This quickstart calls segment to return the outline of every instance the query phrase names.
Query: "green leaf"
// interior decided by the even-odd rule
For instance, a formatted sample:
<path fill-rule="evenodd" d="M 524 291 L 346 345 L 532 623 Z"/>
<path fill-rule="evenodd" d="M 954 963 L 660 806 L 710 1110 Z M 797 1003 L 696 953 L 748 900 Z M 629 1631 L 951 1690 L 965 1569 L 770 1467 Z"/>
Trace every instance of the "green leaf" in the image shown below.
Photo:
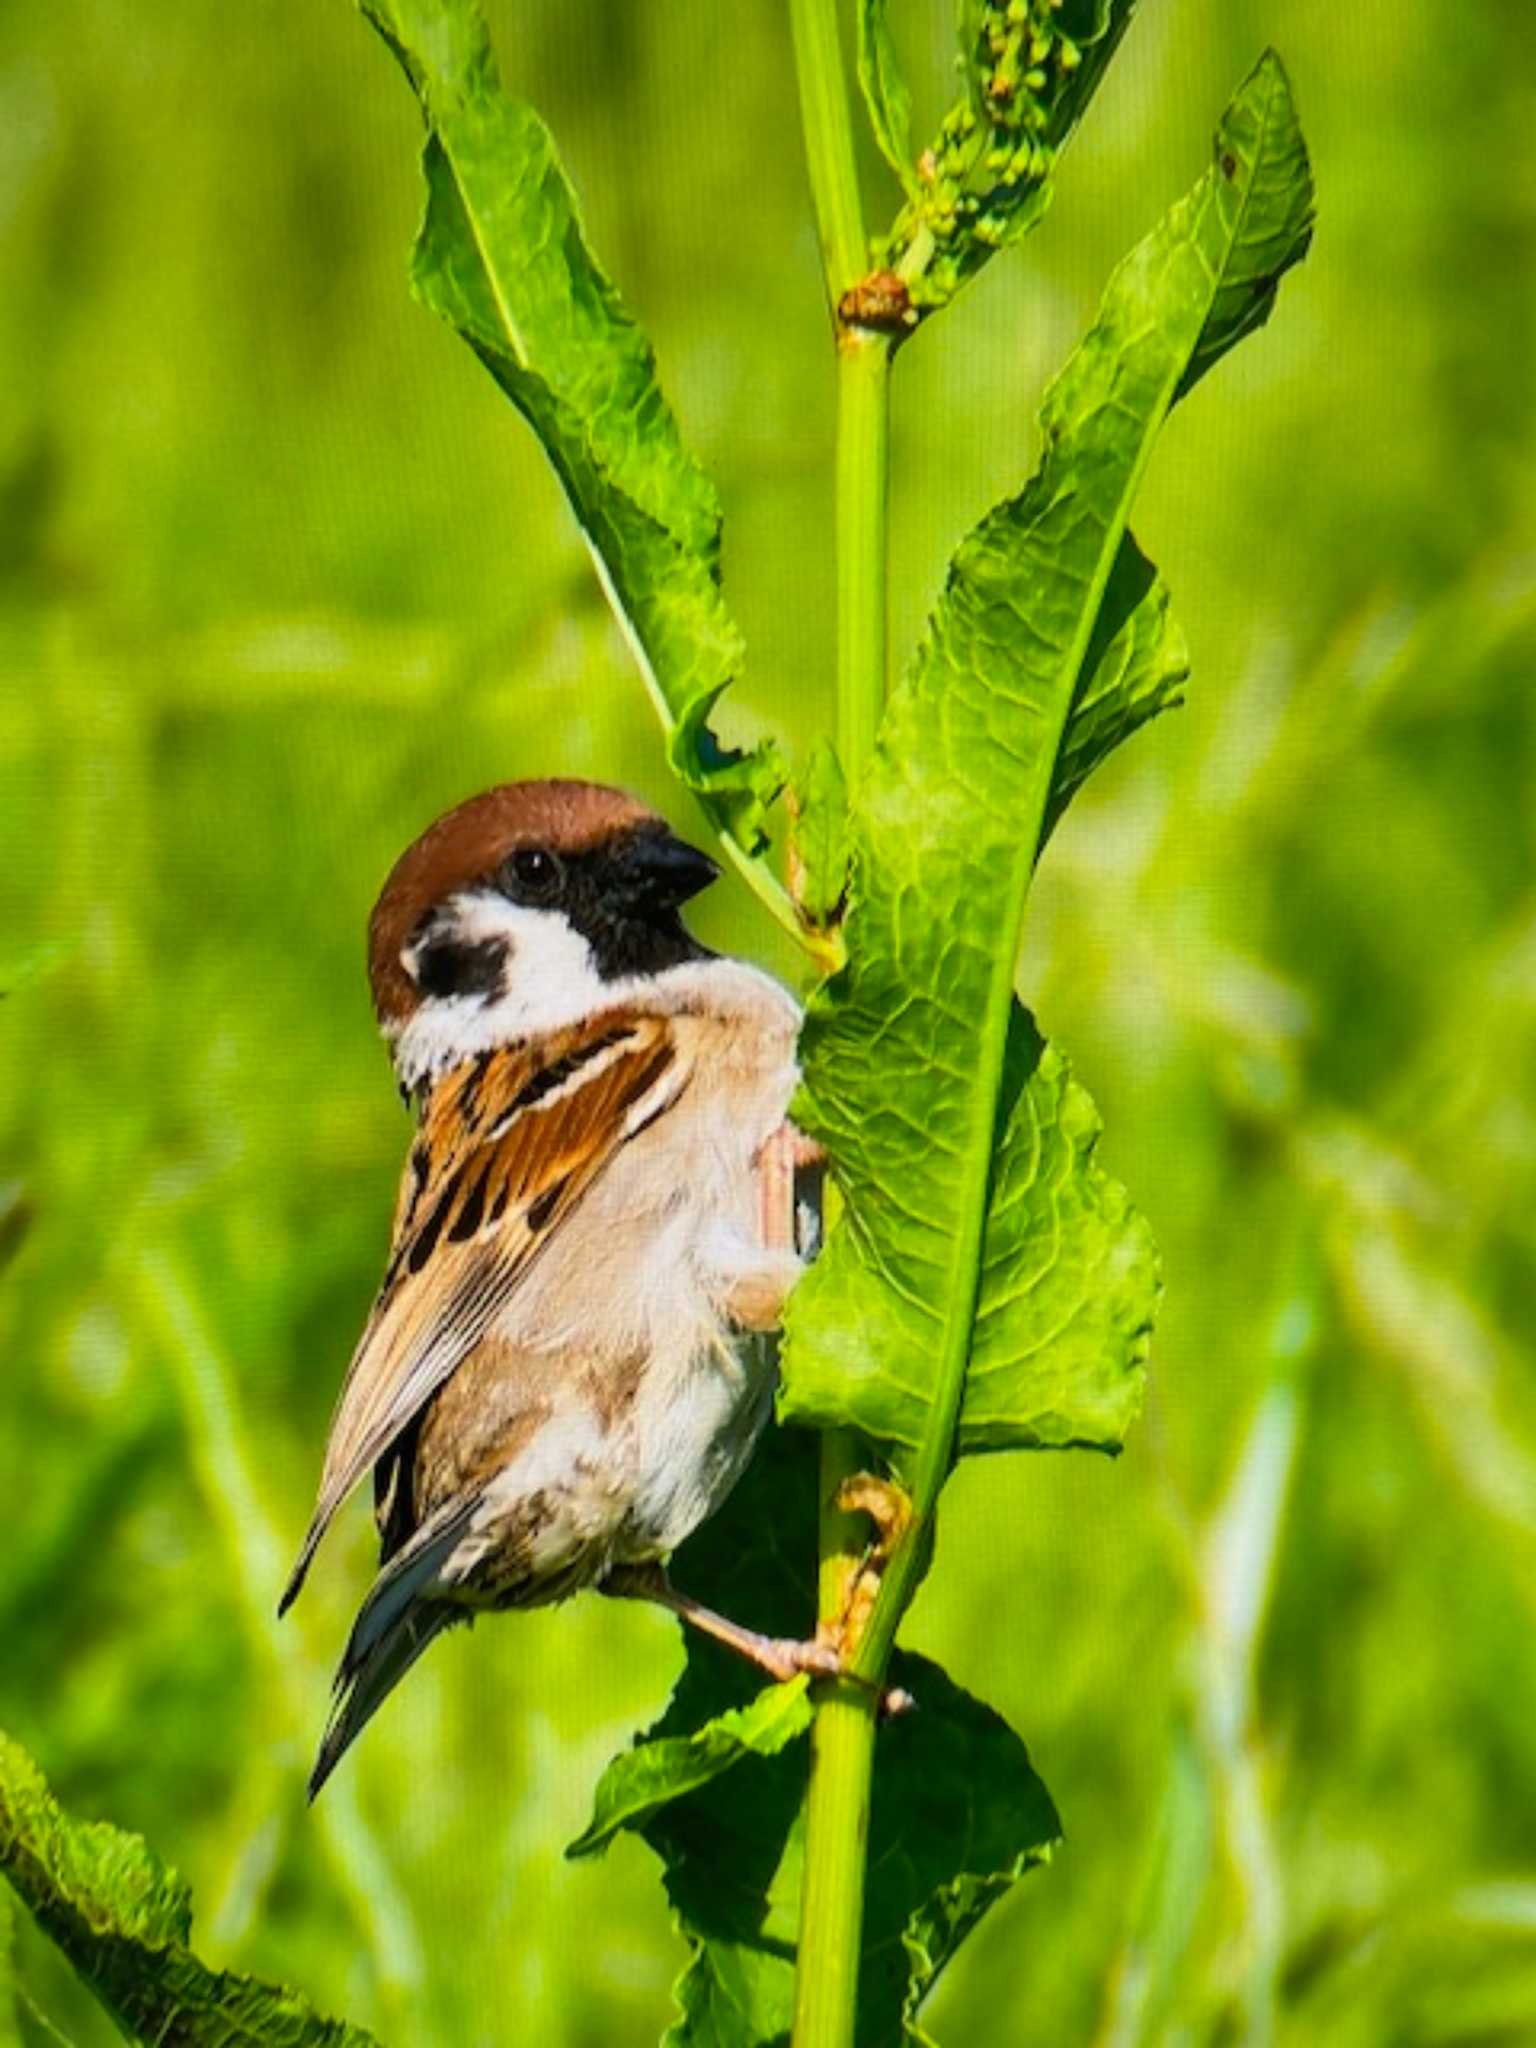
<path fill-rule="evenodd" d="M 831 741 L 822 735 L 813 745 L 803 774 L 793 785 L 788 800 L 792 821 L 789 842 L 789 865 L 794 900 L 807 922 L 816 929 L 826 929 L 840 917 L 846 890 L 848 866 L 848 796 L 842 766 Z"/>
<path fill-rule="evenodd" d="M 890 705 L 869 776 L 855 803 L 846 967 L 818 989 L 807 1014 L 798 1120 L 829 1149 L 849 1210 L 790 1304 L 781 1413 L 818 1426 L 852 1425 L 883 1443 L 899 1473 L 929 1499 L 955 1450 L 1076 1442 L 1115 1448 L 1135 1410 L 1158 1281 L 1149 1231 L 1091 1156 L 1099 1127 L 1090 1103 L 1014 1001 L 1012 984 L 1031 872 L 1049 826 L 1090 766 L 1169 695 L 1182 661 L 1159 589 L 1127 542 L 1128 513 L 1158 430 L 1190 373 L 1248 330 L 1243 308 L 1306 250 L 1312 203 L 1304 153 L 1281 66 L 1267 54 L 1224 117 L 1213 169 L 1115 273 L 1095 324 L 1044 399 L 1041 468 L 1020 496 L 998 507 L 959 548 L 925 645 Z"/>
<path fill-rule="evenodd" d="M 255 1979 L 208 1968 L 190 1951 L 191 1903 L 187 1885 L 163 1865 L 141 1838 L 104 1824 L 76 1822 L 57 1804 L 36 1766 L 17 1743 L 0 1733 L 0 1867 L 18 1895 L 130 2039 L 198 2048 L 376 2048 L 365 2031 L 321 2017 L 297 1994 Z"/>
<path fill-rule="evenodd" d="M 365 12 L 399 58 L 420 100 L 429 131 L 423 159 L 428 198 L 411 270 L 417 296 L 458 330 L 531 425 L 560 479 L 665 726 L 672 768 L 700 796 L 716 824 L 751 852 L 784 774 L 774 750 L 730 751 L 719 744 L 707 722 L 713 706 L 741 666 L 742 646 L 719 585 L 720 509 L 712 484 L 686 449 L 661 391 L 650 346 L 585 244 L 574 196 L 543 120 L 501 86 L 481 15 L 472 0 L 364 0 Z"/>
<path fill-rule="evenodd" d="M 711 1641 L 690 1633 L 687 1665 L 666 1713 L 650 1737 L 615 1761 L 603 1783 L 624 1789 L 610 1804 L 614 1826 L 635 1827 L 664 1860 L 668 1895 L 694 1951 L 676 1989 L 681 2015 L 666 2038 L 671 2048 L 750 2048 L 784 2040 L 791 2021 L 807 1758 L 796 1723 L 810 1718 L 797 1685 L 758 1692 L 750 1668 Z M 872 2047 L 896 2041 L 955 1947 L 990 1904 L 1047 1855 L 1060 1831 L 1055 1810 L 1018 1739 L 1001 1720 L 921 1658 L 900 1656 L 892 1677 L 915 1695 L 918 1710 L 881 1728 L 877 1755 L 857 2040 Z M 813 1614 L 818 1447 L 805 1433 L 772 1429 L 726 1507 L 678 1553 L 674 1577 L 695 1597 L 775 1635 L 804 1633 Z M 687 1782 L 689 1758 L 720 1759 L 711 1778 Z M 595 1819 L 579 1847 L 602 1847 L 614 1830 Z M 649 1794 L 682 1762 L 668 1803 L 655 1804 Z M 747 1746 L 739 1737 L 749 1726 L 764 1740 Z"/>
<path fill-rule="evenodd" d="M 1209 313 L 1175 395 L 1183 397 L 1236 342 L 1269 320 L 1284 273 L 1304 257 L 1310 245 L 1314 214 L 1310 163 L 1284 68 L 1274 51 L 1267 51 L 1227 112 L 1213 141 L 1214 165 L 1209 177 L 1215 213 L 1228 242 Z"/>
<path fill-rule="evenodd" d="M 885 159 L 912 199 L 918 199 L 921 192 L 911 140 L 911 97 L 890 35 L 887 0 L 859 0 L 857 15 L 857 76 L 875 138 Z"/>
<path fill-rule="evenodd" d="M 804 1676 L 766 1689 L 745 1707 L 728 1710 L 691 1735 L 644 1741 L 611 1761 L 596 1790 L 593 1815 L 582 1835 L 568 1846 L 567 1856 L 577 1858 L 602 1851 L 621 1828 L 637 1828 L 671 1800 L 702 1787 L 748 1755 L 772 1756 L 809 1729 L 813 1716 L 808 1696 L 808 1681 Z"/>
<path fill-rule="evenodd" d="M 1080 120 L 1135 10 L 1134 0 L 962 0 L 959 12 L 960 67 L 965 91 L 946 114 L 903 210 L 878 250 L 881 263 L 898 273 L 920 315 L 942 306 L 1001 248 L 1017 240 L 1043 215 L 1051 200 L 1054 163 Z"/>
<path fill-rule="evenodd" d="M 1121 1188 L 1093 1159 L 1101 1127 L 1097 1112 L 1058 1051 L 1043 1044 L 1027 1012 L 1013 1003 L 997 1110 L 996 1181 L 988 1205 L 956 1443 L 957 1454 L 1009 1448 L 1118 1447 L 1140 1407 L 1145 1362 L 1159 1287 L 1157 1256 L 1149 1228 Z M 932 1361 L 914 1348 L 922 1331 L 940 1335 L 926 1301 L 941 1301 L 944 1276 L 926 1235 L 918 1243 L 931 1296 L 883 1284 L 871 1274 L 865 1242 L 856 1223 L 838 1225 L 790 1306 L 791 1347 L 781 1408 L 791 1420 L 834 1414 L 880 1440 L 902 1475 L 910 1475 L 932 1425 L 939 1395 Z M 906 1129 L 908 1155 L 918 1148 L 912 1129 L 927 1113 L 915 1080 L 906 1098 L 886 1107 L 888 1130 Z M 909 1156 L 905 1177 L 908 1202 L 920 1201 L 929 1177 Z M 892 1185 L 900 1190 L 903 1174 L 891 1156 Z M 948 1073 L 944 1090 L 958 1086 L 959 1073 Z"/>
<path fill-rule="evenodd" d="M 1172 611 L 1166 586 L 1128 532 L 1123 539 L 1101 604 L 1074 697 L 1047 804 L 1043 845 L 1079 787 L 1111 752 L 1154 717 L 1182 702 L 1182 687 L 1189 675 L 1188 647 Z"/>
<path fill-rule="evenodd" d="M 919 1709 L 882 1729 L 873 1788 L 856 2032 L 859 2048 L 881 2048 L 904 2037 L 918 2038 L 917 2013 L 947 1963 L 990 1906 L 1048 1857 L 1060 1834 L 1059 1819 L 1019 1740 L 997 1715 L 950 1682 L 936 1664 L 902 1652 L 893 1662 L 893 1677 L 916 1694 Z M 800 1802 L 805 1759 L 799 1754 L 751 1768 L 760 1781 L 749 1795 L 757 1827 L 747 1839 L 749 1875 L 732 1883 L 739 1846 L 725 1837 L 740 1779 L 725 1781 L 713 1812 L 690 1812 L 688 1802 L 668 1809 L 652 1843 L 670 1857 L 669 1891 L 698 1947 L 676 1990 L 682 2017 L 666 2038 L 671 2048 L 763 2048 L 786 2039 L 792 2015 L 801 1864 Z"/>

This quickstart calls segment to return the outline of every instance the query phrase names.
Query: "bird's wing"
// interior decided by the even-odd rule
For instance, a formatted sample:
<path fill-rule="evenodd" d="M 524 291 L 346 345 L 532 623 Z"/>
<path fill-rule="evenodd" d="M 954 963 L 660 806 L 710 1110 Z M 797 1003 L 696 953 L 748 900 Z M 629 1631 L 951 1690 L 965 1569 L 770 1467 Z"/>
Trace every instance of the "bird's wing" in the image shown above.
<path fill-rule="evenodd" d="M 350 1367 L 333 1419 L 315 1512 L 282 1605 L 295 1597 L 316 1547 L 341 1501 L 478 1342 L 576 1202 L 626 1141 L 678 1101 L 692 1070 L 666 1018 L 599 1019 L 531 1045 L 500 1047 L 441 1077 L 424 1106 L 419 1131 L 407 1161 L 386 1275 Z"/>

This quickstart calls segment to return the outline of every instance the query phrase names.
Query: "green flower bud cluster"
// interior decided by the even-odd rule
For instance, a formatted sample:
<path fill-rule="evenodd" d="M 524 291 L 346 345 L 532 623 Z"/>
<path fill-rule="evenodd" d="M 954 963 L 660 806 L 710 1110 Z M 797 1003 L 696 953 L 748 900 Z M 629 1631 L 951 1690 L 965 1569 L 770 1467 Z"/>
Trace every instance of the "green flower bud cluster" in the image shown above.
<path fill-rule="evenodd" d="M 934 144 L 918 161 L 919 187 L 878 252 L 881 261 L 906 283 L 913 306 L 925 313 L 945 303 L 994 251 L 1023 232 L 1045 207 L 1056 145 L 1071 125 L 1066 110 L 1084 49 L 1060 25 L 1063 0 L 969 0 L 964 7 L 960 66 L 966 82 L 966 94 L 945 116 Z"/>

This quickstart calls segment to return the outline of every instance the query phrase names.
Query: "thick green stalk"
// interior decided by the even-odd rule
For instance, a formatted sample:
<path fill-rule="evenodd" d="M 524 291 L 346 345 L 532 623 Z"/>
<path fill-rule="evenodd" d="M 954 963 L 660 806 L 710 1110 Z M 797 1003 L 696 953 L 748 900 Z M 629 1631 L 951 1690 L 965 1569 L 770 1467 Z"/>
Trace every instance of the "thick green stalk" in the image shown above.
<path fill-rule="evenodd" d="M 890 342 L 886 336 L 852 328 L 839 333 L 836 486 L 839 751 L 850 788 L 855 787 L 872 751 L 885 703 L 888 551 L 887 524 Z"/>
<path fill-rule="evenodd" d="M 876 1693 L 848 1679 L 820 1685 L 812 1734 L 797 1966 L 793 2048 L 851 2048 L 855 2032 L 876 1711 Z M 838 1430 L 823 1434 L 821 1451 L 820 1608 L 824 1620 L 835 1621 L 841 1613 L 862 1553 L 862 1522 L 836 1507 L 838 1489 L 861 1467 L 860 1442 L 855 1432 Z"/>
<path fill-rule="evenodd" d="M 843 767 L 852 787 L 872 752 L 884 704 L 886 684 L 888 429 L 889 339 L 845 324 L 839 306 L 868 265 L 836 0 L 791 0 L 791 18 L 809 174 L 838 351 L 836 490 L 838 742 Z M 812 1739 L 796 1986 L 794 2048 L 850 2048 L 855 2034 L 877 1691 L 846 1680 L 820 1688 Z M 864 1547 L 864 1521 L 837 1506 L 839 1491 L 863 1464 L 863 1445 L 852 1431 L 829 1431 L 822 1437 L 819 1614 L 826 1628 L 842 1619 Z"/>
<path fill-rule="evenodd" d="M 843 293 L 860 278 L 867 266 L 867 244 L 858 187 L 850 110 L 836 0 L 790 0 L 790 14 L 806 153 L 829 305 L 834 316 Z"/>

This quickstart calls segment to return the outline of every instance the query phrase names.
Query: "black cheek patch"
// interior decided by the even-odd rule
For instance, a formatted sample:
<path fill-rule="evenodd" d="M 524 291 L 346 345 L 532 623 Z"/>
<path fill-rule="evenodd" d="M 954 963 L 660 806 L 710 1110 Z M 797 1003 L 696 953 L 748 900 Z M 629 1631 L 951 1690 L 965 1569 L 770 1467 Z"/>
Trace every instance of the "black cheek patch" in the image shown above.
<path fill-rule="evenodd" d="M 414 978 L 423 995 L 433 998 L 475 995 L 487 1000 L 501 994 L 508 949 L 506 939 L 495 937 L 473 942 L 445 938 L 428 942 L 417 950 L 414 963 Z"/>

